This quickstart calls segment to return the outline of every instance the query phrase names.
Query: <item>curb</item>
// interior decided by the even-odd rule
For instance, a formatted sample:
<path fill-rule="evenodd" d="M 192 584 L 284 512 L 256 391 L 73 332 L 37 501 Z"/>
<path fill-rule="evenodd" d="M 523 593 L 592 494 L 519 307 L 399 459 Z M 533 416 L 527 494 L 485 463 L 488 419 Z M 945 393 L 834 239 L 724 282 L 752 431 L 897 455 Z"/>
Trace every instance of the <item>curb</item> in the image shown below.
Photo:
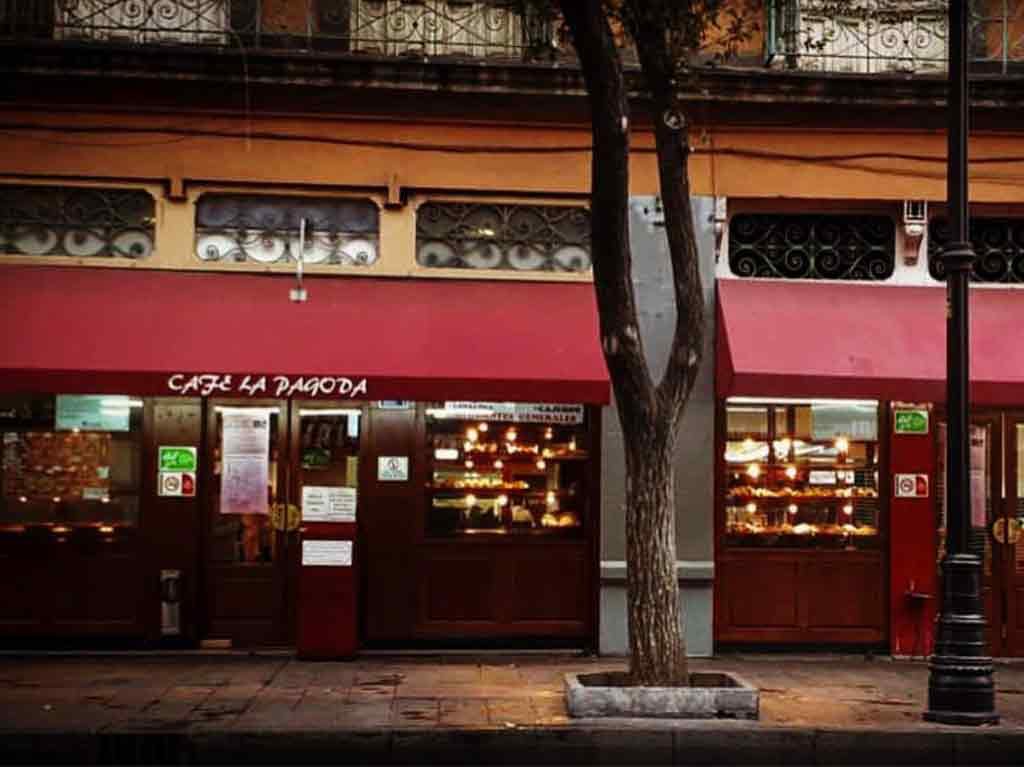
<path fill-rule="evenodd" d="M 1024 731 L 900 730 L 883 731 L 753 727 L 742 722 L 651 728 L 629 722 L 629 726 L 483 730 L 446 729 L 153 732 L 0 732 L 0 764 L 240 764 L 253 765 L 286 764 L 382 765 L 445 764 L 599 765 L 698 765 L 729 764 L 844 765 L 869 764 L 930 765 L 1019 765 L 1024 749 Z"/>

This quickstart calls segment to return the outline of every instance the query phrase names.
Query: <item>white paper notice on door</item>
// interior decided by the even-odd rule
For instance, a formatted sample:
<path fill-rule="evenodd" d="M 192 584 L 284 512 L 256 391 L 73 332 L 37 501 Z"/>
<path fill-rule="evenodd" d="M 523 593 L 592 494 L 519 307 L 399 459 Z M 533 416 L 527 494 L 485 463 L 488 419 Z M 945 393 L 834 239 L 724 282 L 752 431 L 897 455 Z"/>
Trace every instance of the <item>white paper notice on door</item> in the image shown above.
<path fill-rule="evenodd" d="M 356 514 L 357 492 L 355 488 L 346 487 L 302 486 L 302 521 L 335 522 L 355 522 Z"/>
<path fill-rule="evenodd" d="M 222 460 L 220 507 L 220 514 L 269 514 L 268 490 L 269 478 L 269 432 L 270 412 L 265 410 L 239 410 L 233 411 L 227 410 L 223 412 Z"/>
<path fill-rule="evenodd" d="M 305 540 L 302 544 L 302 566 L 327 566 L 350 567 L 352 563 L 353 542 L 349 540 Z"/>

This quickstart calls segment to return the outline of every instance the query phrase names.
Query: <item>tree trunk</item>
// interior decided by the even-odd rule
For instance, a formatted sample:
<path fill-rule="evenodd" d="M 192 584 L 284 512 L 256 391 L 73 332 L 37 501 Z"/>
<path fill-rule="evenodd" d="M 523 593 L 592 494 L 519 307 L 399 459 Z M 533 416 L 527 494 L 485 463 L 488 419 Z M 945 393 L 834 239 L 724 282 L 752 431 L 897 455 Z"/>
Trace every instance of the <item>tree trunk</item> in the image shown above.
<path fill-rule="evenodd" d="M 679 319 L 665 376 L 657 386 L 652 382 L 641 339 L 632 281 L 628 223 L 630 113 L 621 60 L 602 0 L 566 0 L 560 4 L 580 62 L 590 101 L 593 140 L 592 169 L 592 256 L 603 351 L 614 391 L 625 445 L 627 478 L 626 505 L 628 630 L 631 653 L 631 681 L 643 686 L 685 686 L 689 683 L 676 569 L 674 481 L 673 462 L 676 430 L 699 365 L 702 334 L 699 273 L 692 282 L 697 267 L 692 222 L 680 222 L 679 215 L 689 216 L 685 149 L 678 126 L 667 124 L 656 130 L 660 175 L 667 214 L 675 218 L 667 223 Z M 659 77 L 665 72 L 659 59 Z"/>
<path fill-rule="evenodd" d="M 681 617 L 675 548 L 674 426 L 656 427 L 651 423 L 624 432 L 627 474 L 626 512 L 627 572 L 627 594 L 632 684 L 647 686 L 686 686 L 689 682 L 684 637 L 680 625 Z"/>

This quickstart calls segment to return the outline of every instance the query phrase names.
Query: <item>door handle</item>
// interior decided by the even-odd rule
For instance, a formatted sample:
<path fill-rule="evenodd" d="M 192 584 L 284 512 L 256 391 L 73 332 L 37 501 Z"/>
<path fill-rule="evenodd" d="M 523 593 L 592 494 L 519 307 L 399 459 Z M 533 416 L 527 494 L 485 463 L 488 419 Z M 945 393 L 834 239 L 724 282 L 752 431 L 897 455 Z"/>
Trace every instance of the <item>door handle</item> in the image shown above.
<path fill-rule="evenodd" d="M 1006 532 L 1007 543 L 1010 545 L 1015 545 L 1020 538 L 1022 531 L 1022 527 L 1021 520 L 1012 518 L 1007 521 Z"/>
<path fill-rule="evenodd" d="M 301 521 L 301 514 L 300 510 L 296 505 L 288 503 L 277 503 L 272 505 L 271 510 L 271 524 L 274 530 L 280 532 L 293 532 L 299 528 Z"/>
<path fill-rule="evenodd" d="M 1007 527 L 1005 518 L 999 518 L 993 523 L 991 531 L 993 537 L 999 544 L 1007 544 Z"/>

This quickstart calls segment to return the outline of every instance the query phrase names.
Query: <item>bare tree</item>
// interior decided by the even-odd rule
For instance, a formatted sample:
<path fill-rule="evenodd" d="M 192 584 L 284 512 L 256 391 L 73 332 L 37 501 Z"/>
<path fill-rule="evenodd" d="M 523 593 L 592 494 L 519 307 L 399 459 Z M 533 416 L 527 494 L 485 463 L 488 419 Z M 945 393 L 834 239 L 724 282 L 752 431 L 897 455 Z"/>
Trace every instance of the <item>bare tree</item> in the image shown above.
<path fill-rule="evenodd" d="M 690 196 L 688 119 L 679 95 L 690 65 L 711 35 L 720 54 L 748 35 L 758 20 L 744 0 L 552 0 L 548 7 L 560 16 L 576 50 L 589 98 L 593 141 L 592 164 L 592 235 L 593 267 L 603 349 L 613 387 L 625 445 L 628 633 L 631 653 L 630 676 L 633 685 L 676 686 L 689 684 L 676 569 L 674 473 L 673 462 L 679 423 L 701 365 L 705 331 L 704 306 Z M 654 132 L 659 180 L 672 268 L 677 319 L 668 364 L 659 383 L 652 378 L 639 331 L 637 308 L 632 283 L 628 221 L 631 108 L 624 77 L 623 40 L 634 49 L 646 86 L 645 103 Z"/>

